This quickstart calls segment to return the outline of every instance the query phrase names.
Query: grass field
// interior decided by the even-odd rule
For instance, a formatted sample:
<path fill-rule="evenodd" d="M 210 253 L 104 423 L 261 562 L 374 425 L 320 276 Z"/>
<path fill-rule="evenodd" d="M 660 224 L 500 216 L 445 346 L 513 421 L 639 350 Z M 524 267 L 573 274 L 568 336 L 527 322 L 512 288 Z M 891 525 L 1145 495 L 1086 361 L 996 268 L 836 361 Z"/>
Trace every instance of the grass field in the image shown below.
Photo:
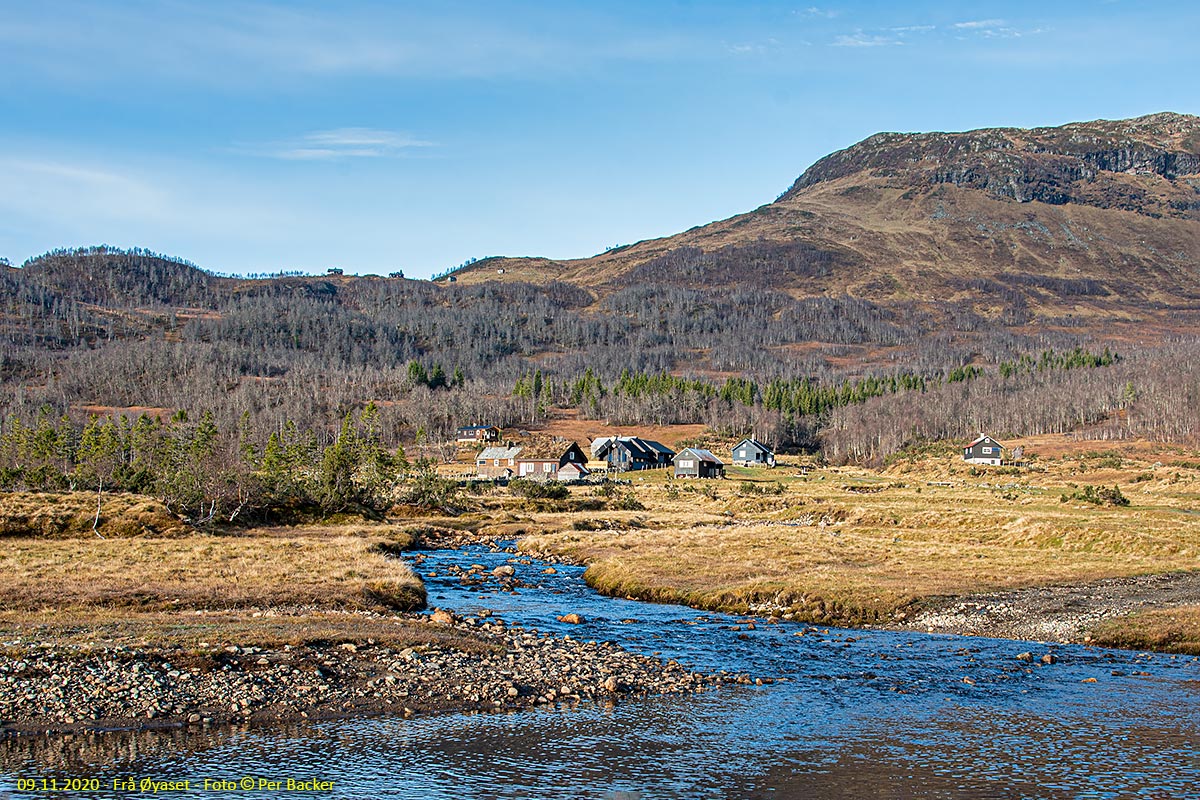
<path fill-rule="evenodd" d="M 1164 650 L 1200 656 L 1200 605 L 1147 610 L 1124 618 L 1102 622 L 1095 631 L 1095 640 L 1106 645 L 1141 650 Z"/>
<path fill-rule="evenodd" d="M 1100 447 L 1058 436 L 1025 441 L 1027 464 L 1019 468 L 970 467 L 951 445 L 936 445 L 899 459 L 884 470 L 816 466 L 807 460 L 785 458 L 776 470 L 729 469 L 728 480 L 672 481 L 665 470 L 625 475 L 629 485 L 572 487 L 569 499 L 530 501 L 501 488 L 482 487 L 468 499 L 472 513 L 456 518 L 397 519 L 390 524 L 356 522 L 211 533 L 193 531 L 147 497 L 105 496 L 99 538 L 93 530 L 96 495 L 0 495 L 0 626 L 67 620 L 109 627 L 128 619 L 127 636 L 176 636 L 187 612 L 220 613 L 228 631 L 287 639 L 309 623 L 322 630 L 351 624 L 349 614 L 300 624 L 296 615 L 423 606 L 424 585 L 394 554 L 425 528 L 519 539 L 522 550 L 570 557 L 588 565 L 587 582 L 605 593 L 740 612 L 773 613 L 825 624 L 885 624 L 908 618 L 915 607 L 932 598 L 1170 571 L 1200 571 L 1200 453 L 1142 442 Z M 1110 621 L 1096 631 L 1096 640 L 1136 647 L 1186 649 L 1200 643 L 1200 607 L 1151 611 L 1126 621 Z M 290 618 L 265 622 L 251 614 L 264 611 Z M 1106 502 L 1123 496 L 1128 506 Z"/>
<path fill-rule="evenodd" d="M 418 608 L 425 604 L 424 586 L 403 561 L 382 553 L 381 543 L 404 548 L 412 539 L 392 526 L 305 527 L 216 534 L 193 531 L 146 497 L 120 496 L 106 500 L 108 538 L 100 538 L 91 530 L 91 519 L 79 521 L 94 511 L 95 496 L 10 494 L 0 499 L 0 609 L 18 611 L 126 608 L 140 610 L 223 609 L 255 607 L 302 606 L 321 609 Z"/>
<path fill-rule="evenodd" d="M 629 521 L 582 521 L 578 515 L 537 515 L 529 521 L 547 532 L 522 539 L 523 550 L 564 555 L 588 563 L 587 581 L 605 593 L 742 612 L 771 609 L 803 620 L 859 624 L 903 619 L 912 604 L 927 598 L 1166 571 L 1200 569 L 1200 459 L 1174 448 L 1098 449 L 1093 445 L 1057 448 L 1055 458 L 1037 458 L 1035 444 L 1028 467 L 991 469 L 964 464 L 950 445 L 915 454 L 881 471 L 846 468 L 801 469 L 794 463 L 763 471 L 731 469 L 725 481 L 668 481 L 663 473 L 634 476 L 633 492 L 648 510 Z M 1129 506 L 1097 504 L 1087 487 L 1119 487 Z"/>

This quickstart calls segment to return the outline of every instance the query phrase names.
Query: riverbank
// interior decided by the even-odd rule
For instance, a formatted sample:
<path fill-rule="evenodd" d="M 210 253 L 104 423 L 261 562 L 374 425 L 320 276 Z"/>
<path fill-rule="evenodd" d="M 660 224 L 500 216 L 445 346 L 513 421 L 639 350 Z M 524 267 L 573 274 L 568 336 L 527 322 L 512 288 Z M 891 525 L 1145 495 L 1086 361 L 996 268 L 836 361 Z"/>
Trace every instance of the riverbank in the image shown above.
<path fill-rule="evenodd" d="M 0 663 L 0 734 L 200 726 L 387 714 L 409 715 L 450 710 L 507 711 L 554 703 L 613 702 L 646 695 L 700 692 L 722 684 L 748 682 L 746 675 L 696 674 L 678 664 L 631 653 L 609 643 L 550 636 L 512 626 L 485 614 L 463 618 L 442 610 L 428 616 L 352 612 L 286 615 L 276 611 L 240 615 L 191 613 L 177 617 L 111 623 L 109 632 L 126 631 L 131 637 L 122 644 L 93 642 L 70 621 L 15 631 L 10 624 L 3 628 L 5 658 Z M 136 635 L 173 630 L 180 638 L 150 642 Z"/>
<path fill-rule="evenodd" d="M 1200 655 L 1200 572 L 1154 574 L 1104 580 L 1072 586 L 1055 585 L 953 598 L 939 598 L 926 604 L 909 619 L 890 628 L 962 635 L 1030 640 L 1081 643 L 1141 650 L 1154 650 Z"/>
<path fill-rule="evenodd" d="M 1178 448 L 1137 443 L 1098 451 L 1093 443 L 1030 441 L 1022 465 L 991 469 L 963 463 L 961 456 L 931 447 L 880 470 L 781 463 L 775 470 L 729 468 L 726 481 L 671 481 L 664 475 L 636 476 L 633 491 L 646 510 L 623 519 L 585 519 L 569 514 L 533 516 L 519 548 L 531 555 L 565 558 L 587 567 L 585 578 L 596 591 L 616 596 L 827 625 L 925 630 L 1006 637 L 1101 643 L 1190 653 L 1200 640 L 1200 595 L 1193 589 L 1200 576 L 1200 460 Z M 1163 574 L 1174 589 L 1155 591 Z"/>

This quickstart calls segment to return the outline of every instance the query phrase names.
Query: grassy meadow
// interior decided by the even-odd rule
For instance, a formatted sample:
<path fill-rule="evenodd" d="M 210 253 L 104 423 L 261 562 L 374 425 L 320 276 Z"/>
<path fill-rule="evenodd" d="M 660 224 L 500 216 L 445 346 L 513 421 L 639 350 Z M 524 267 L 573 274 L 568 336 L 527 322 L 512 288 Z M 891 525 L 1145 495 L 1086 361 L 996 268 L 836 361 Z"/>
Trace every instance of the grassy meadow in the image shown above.
<path fill-rule="evenodd" d="M 13 494 L 0 496 L 0 611 L 53 613 L 124 609 L 134 612 L 284 607 L 327 609 L 410 609 L 424 606 L 424 585 L 404 562 L 386 554 L 411 543 L 411 538 L 393 526 L 319 526 L 206 533 L 188 528 L 151 500 L 127 495 L 104 499 L 101 525 L 93 532 L 96 496 L 77 493 L 57 495 Z"/>
<path fill-rule="evenodd" d="M 986 468 L 965 464 L 951 445 L 940 445 L 898 460 L 882 471 L 843 467 L 814 468 L 786 458 L 775 470 L 730 469 L 724 481 L 672 481 L 664 473 L 633 475 L 632 492 L 647 510 L 610 519 L 598 514 L 534 515 L 530 522 L 543 532 L 521 540 L 522 550 L 562 555 L 587 563 L 587 581 L 603 593 L 734 611 L 770 611 L 813 622 L 856 624 L 886 623 L 903 619 L 926 598 L 1200 568 L 1200 460 L 1180 450 L 1139 445 L 1099 449 L 1093 443 L 1071 447 L 1048 437 L 1027 444 L 1028 464 L 1022 467 Z M 1127 498 L 1129 505 L 1110 505 L 1107 494 Z"/>
<path fill-rule="evenodd" d="M 567 557 L 586 564 L 588 584 L 607 594 L 728 611 L 773 614 L 824 624 L 890 624 L 908 619 L 926 601 L 975 593 L 1165 572 L 1200 570 L 1200 454 L 1142 442 L 1100 447 L 1057 436 L 1023 442 L 1027 456 L 1021 467 L 988 468 L 964 464 L 951 443 L 906 454 L 882 470 L 819 465 L 787 456 L 775 470 L 729 468 L 726 480 L 672 480 L 666 470 L 627 474 L 628 484 L 571 487 L 567 498 L 522 496 L 513 488 L 471 485 L 460 499 L 468 512 L 457 517 L 405 516 L 383 522 L 344 521 L 330 524 L 201 532 L 188 527 L 151 499 L 129 495 L 105 496 L 95 531 L 95 494 L 0 494 L 0 632 L 38 626 L 60 640 L 94 631 L 107 641 L 186 641 L 215 638 L 210 629 L 269 642 L 366 635 L 377 639 L 433 636 L 351 612 L 415 609 L 425 605 L 424 584 L 396 555 L 417 537 L 472 536 L 517 539 L 522 551 Z M 1200 606 L 1150 610 L 1128 619 L 1107 621 L 1094 632 L 1095 641 L 1134 647 L 1200 650 Z"/>

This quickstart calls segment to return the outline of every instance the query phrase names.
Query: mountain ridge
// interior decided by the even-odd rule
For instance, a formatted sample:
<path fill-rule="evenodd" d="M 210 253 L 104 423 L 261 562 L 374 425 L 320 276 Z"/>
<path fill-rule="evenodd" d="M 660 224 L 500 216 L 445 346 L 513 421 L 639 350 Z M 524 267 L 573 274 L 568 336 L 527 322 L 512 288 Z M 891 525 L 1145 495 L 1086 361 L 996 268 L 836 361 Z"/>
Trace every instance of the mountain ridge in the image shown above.
<path fill-rule="evenodd" d="M 584 259 L 491 258 L 454 273 L 457 282 L 561 281 L 586 288 L 600 298 L 623 286 L 652 280 L 699 290 L 748 285 L 773 288 L 798 297 L 847 295 L 877 302 L 964 301 L 994 320 L 1012 316 L 1014 304 L 1047 320 L 1101 314 L 1147 318 L 1165 310 L 1196 310 L 1200 293 L 1200 117 L 1167 112 L 1127 120 L 1083 122 L 1052 128 L 991 128 L 959 133 L 878 134 L 815 162 L 772 204 L 670 236 L 648 240 Z M 991 302 L 991 296 L 1010 295 L 1013 302 Z"/>

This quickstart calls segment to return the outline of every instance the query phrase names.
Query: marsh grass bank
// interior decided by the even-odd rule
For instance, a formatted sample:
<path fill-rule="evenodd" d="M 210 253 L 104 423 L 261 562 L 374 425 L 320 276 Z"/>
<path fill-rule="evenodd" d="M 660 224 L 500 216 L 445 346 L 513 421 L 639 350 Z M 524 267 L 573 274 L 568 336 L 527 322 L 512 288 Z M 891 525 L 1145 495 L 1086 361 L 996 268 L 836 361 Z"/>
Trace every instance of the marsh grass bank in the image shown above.
<path fill-rule="evenodd" d="M 672 481 L 656 475 L 634 483 L 635 496 L 648 508 L 626 525 L 564 515 L 556 522 L 546 515 L 535 518 L 542 530 L 521 540 L 522 551 L 546 553 L 587 565 L 586 581 L 604 594 L 743 613 L 755 613 L 823 624 L 907 626 L 922 612 L 986 593 L 1091 585 L 1115 579 L 1200 571 L 1200 471 L 1195 458 L 1184 450 L 1141 446 L 1127 450 L 1060 449 L 1053 458 L 1031 459 L 1023 466 L 991 470 L 964 464 L 959 456 L 922 452 L 880 471 L 843 467 L 815 468 L 786 463 L 772 471 L 729 469 L 730 481 Z M 1106 641 L 1123 625 L 1115 618 L 1140 609 L 1116 602 L 1065 638 L 1101 637 L 1091 629 L 1104 621 Z M 1175 614 L 1176 625 L 1194 615 L 1192 594 L 1185 592 L 1171 601 L 1188 606 Z M 1004 627 L 995 625 L 969 632 L 1005 636 Z M 1128 501 L 1127 505 L 1106 501 L 1111 495 Z M 1166 647 L 1180 637 L 1159 637 Z"/>
<path fill-rule="evenodd" d="M 699 691 L 737 677 L 693 674 L 681 666 L 630 653 L 614 645 L 545 636 L 509 627 L 485 611 L 465 619 L 442 609 L 429 616 L 410 613 L 426 605 L 425 586 L 401 556 L 415 544 L 440 546 L 477 539 L 473 526 L 434 518 L 379 524 L 361 520 L 332 524 L 201 532 L 184 525 L 155 530 L 109 527 L 109 538 L 99 538 L 89 525 L 13 524 L 0 547 L 0 733 L 203 725 L 444 710 L 509 710 L 549 703 L 568 704 L 658 693 Z M 22 518 L 78 518 L 79 498 L 8 497 Z M 149 500 L 133 498 L 119 509 L 142 511 Z M 513 588 L 488 574 L 497 589 Z M 54 509 L 38 512 L 39 501 Z"/>

